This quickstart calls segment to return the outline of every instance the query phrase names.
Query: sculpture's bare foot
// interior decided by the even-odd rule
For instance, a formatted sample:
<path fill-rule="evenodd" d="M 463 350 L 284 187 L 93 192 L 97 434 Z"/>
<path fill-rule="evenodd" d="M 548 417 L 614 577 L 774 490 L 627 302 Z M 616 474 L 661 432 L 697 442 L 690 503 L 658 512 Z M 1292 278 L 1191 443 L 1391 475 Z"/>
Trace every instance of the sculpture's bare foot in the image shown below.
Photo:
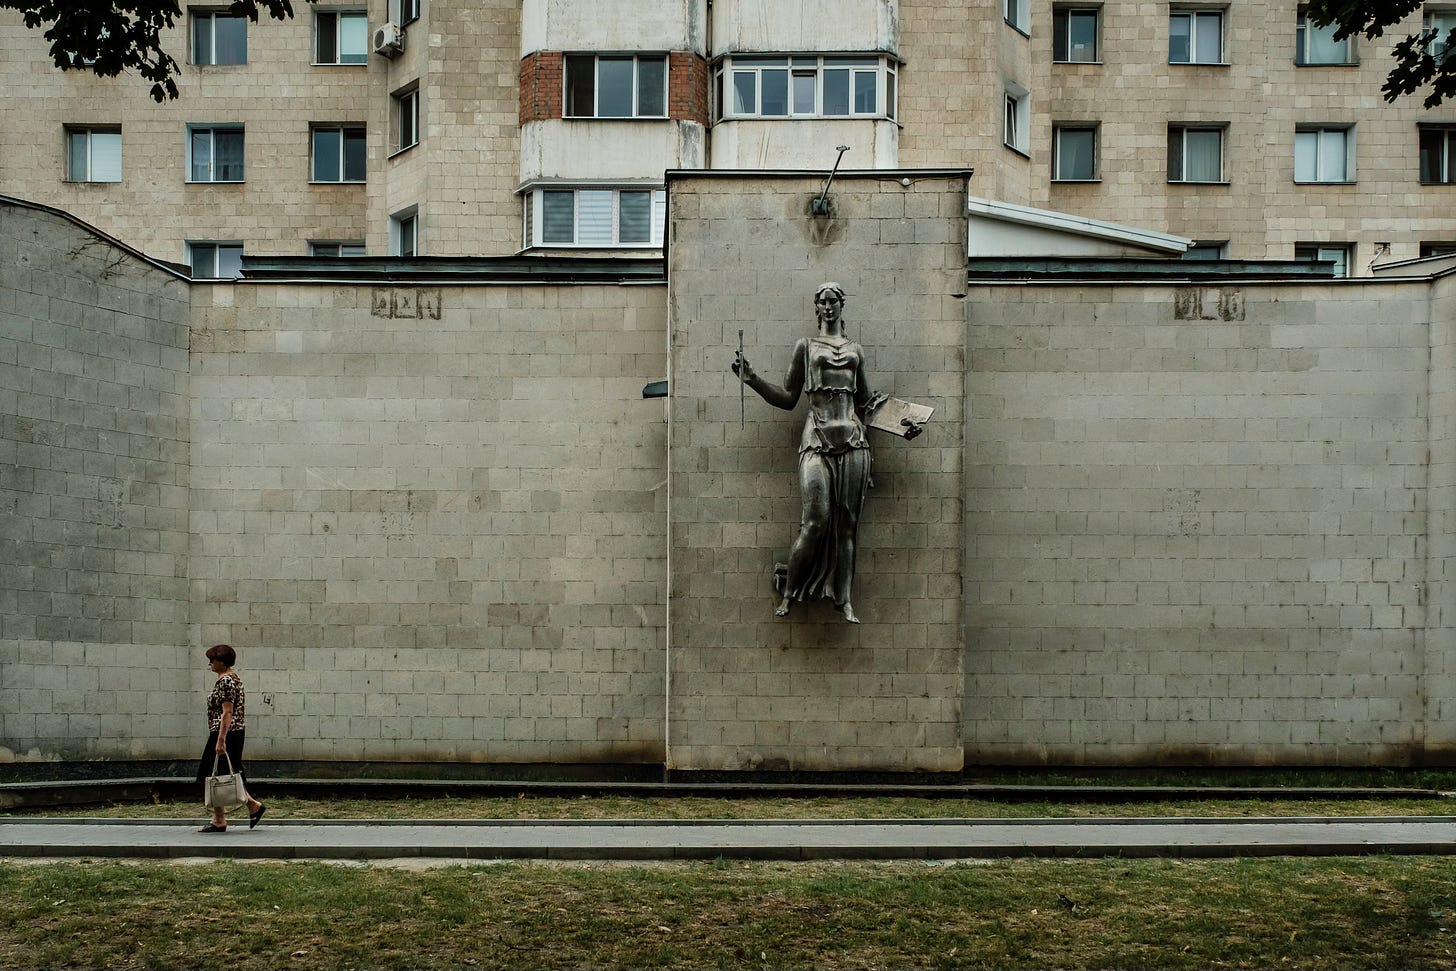
<path fill-rule="evenodd" d="M 787 616 L 789 612 L 790 598 L 786 595 L 775 611 L 775 616 L 782 617 Z"/>
<path fill-rule="evenodd" d="M 845 619 L 848 622 L 858 624 L 860 622 L 854 612 L 851 603 L 847 602 L 839 606 Z"/>

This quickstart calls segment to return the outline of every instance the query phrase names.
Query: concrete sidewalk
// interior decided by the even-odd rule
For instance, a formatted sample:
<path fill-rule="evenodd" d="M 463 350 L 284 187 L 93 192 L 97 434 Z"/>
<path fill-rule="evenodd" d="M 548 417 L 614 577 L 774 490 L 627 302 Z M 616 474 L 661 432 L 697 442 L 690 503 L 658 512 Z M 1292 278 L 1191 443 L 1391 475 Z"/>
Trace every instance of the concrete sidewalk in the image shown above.
<path fill-rule="evenodd" d="M 600 860 L 809 859 L 947 859 L 1021 857 L 1226 857 L 1286 855 L 1456 854 L 1456 816 L 1422 817 L 1189 818 L 698 821 L 621 820 L 559 821 L 522 820 L 386 821 L 268 820 L 250 832 L 245 819 L 220 836 L 196 833 L 197 821 L 33 818 L 0 820 L 0 857 L 62 857 L 294 859 L 384 859 L 388 858 Z"/>

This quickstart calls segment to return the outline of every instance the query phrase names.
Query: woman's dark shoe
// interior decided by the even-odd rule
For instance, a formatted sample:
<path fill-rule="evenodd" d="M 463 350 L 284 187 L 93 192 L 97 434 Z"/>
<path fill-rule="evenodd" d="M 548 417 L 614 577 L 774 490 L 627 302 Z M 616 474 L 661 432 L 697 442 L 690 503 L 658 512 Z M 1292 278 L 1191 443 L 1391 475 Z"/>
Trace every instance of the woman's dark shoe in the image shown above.
<path fill-rule="evenodd" d="M 249 829 L 255 828 L 263 816 L 267 809 L 266 805 L 260 803 L 257 811 L 249 814 Z"/>
<path fill-rule="evenodd" d="M 218 826 L 210 822 L 196 831 L 200 833 L 224 833 L 228 830 L 226 825 Z"/>

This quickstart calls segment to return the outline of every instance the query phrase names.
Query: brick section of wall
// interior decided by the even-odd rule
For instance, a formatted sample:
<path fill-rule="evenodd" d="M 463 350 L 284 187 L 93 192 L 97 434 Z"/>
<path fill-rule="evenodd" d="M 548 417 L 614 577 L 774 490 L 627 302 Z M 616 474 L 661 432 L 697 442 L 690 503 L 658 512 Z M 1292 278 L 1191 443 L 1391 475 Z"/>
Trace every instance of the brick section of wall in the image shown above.
<path fill-rule="evenodd" d="M 665 423 L 661 404 L 641 400 L 641 385 L 664 372 L 664 290 L 653 286 L 389 288 L 260 285 L 198 288 L 194 313 L 193 597 L 202 640 L 234 643 L 253 672 L 249 748 L 261 757 L 471 761 L 658 762 L 663 756 L 666 489 L 664 485 Z"/>
<path fill-rule="evenodd" d="M 674 51 L 669 54 L 669 117 L 676 120 L 695 122 L 707 126 L 709 121 L 709 96 L 710 74 L 708 62 L 699 54 L 686 51 Z"/>
<path fill-rule="evenodd" d="M 889 177 L 837 179 L 832 193 L 837 219 L 815 219 L 807 211 L 822 179 L 680 178 L 670 186 L 671 445 L 669 765 L 684 769 L 957 770 L 962 766 L 961 483 L 964 320 L 962 304 L 966 223 L 963 179 L 924 177 L 907 188 Z M 812 293 L 826 279 L 848 289 L 847 331 L 865 350 L 871 387 L 937 408 L 930 431 L 912 442 L 871 430 L 874 472 L 859 531 L 853 602 L 863 624 L 847 624 L 827 601 L 795 605 L 788 618 L 774 617 L 773 564 L 786 559 L 801 516 L 796 458 L 807 404 L 785 413 L 747 391 L 746 426 L 740 427 L 739 385 L 729 369 L 742 327 L 747 356 L 764 376 L 781 381 L 797 338 L 815 333 Z"/>
<path fill-rule="evenodd" d="M 1422 758 L 1428 331 L 1424 284 L 1351 287 L 1250 285 L 1226 291 L 1139 286 L 973 286 L 966 301 L 970 346 L 967 476 L 967 759 L 984 763 L 1408 764 Z"/>
<path fill-rule="evenodd" d="M 58 216 L 20 206 L 3 206 L 0 214 L 0 421 L 0 665 L 0 761 L 16 758 L 175 757 L 177 743 L 196 727 L 191 656 L 188 633 L 188 285 Z"/>
<path fill-rule="evenodd" d="M 563 114 L 564 53 L 556 51 L 533 52 L 520 60 L 520 101 L 519 121 L 522 126 L 531 121 L 562 118 Z"/>

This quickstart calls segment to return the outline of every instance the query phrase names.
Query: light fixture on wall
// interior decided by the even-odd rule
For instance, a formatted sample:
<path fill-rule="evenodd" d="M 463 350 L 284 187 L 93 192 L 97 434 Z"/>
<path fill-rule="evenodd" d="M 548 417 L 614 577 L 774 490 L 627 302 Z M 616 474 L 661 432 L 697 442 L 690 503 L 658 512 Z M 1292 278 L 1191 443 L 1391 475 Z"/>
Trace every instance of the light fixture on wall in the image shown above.
<path fill-rule="evenodd" d="M 827 195 L 844 153 L 848 151 L 850 147 L 846 145 L 837 146 L 838 155 L 820 196 L 811 201 L 811 213 L 816 216 L 825 216 L 829 215 Z"/>

